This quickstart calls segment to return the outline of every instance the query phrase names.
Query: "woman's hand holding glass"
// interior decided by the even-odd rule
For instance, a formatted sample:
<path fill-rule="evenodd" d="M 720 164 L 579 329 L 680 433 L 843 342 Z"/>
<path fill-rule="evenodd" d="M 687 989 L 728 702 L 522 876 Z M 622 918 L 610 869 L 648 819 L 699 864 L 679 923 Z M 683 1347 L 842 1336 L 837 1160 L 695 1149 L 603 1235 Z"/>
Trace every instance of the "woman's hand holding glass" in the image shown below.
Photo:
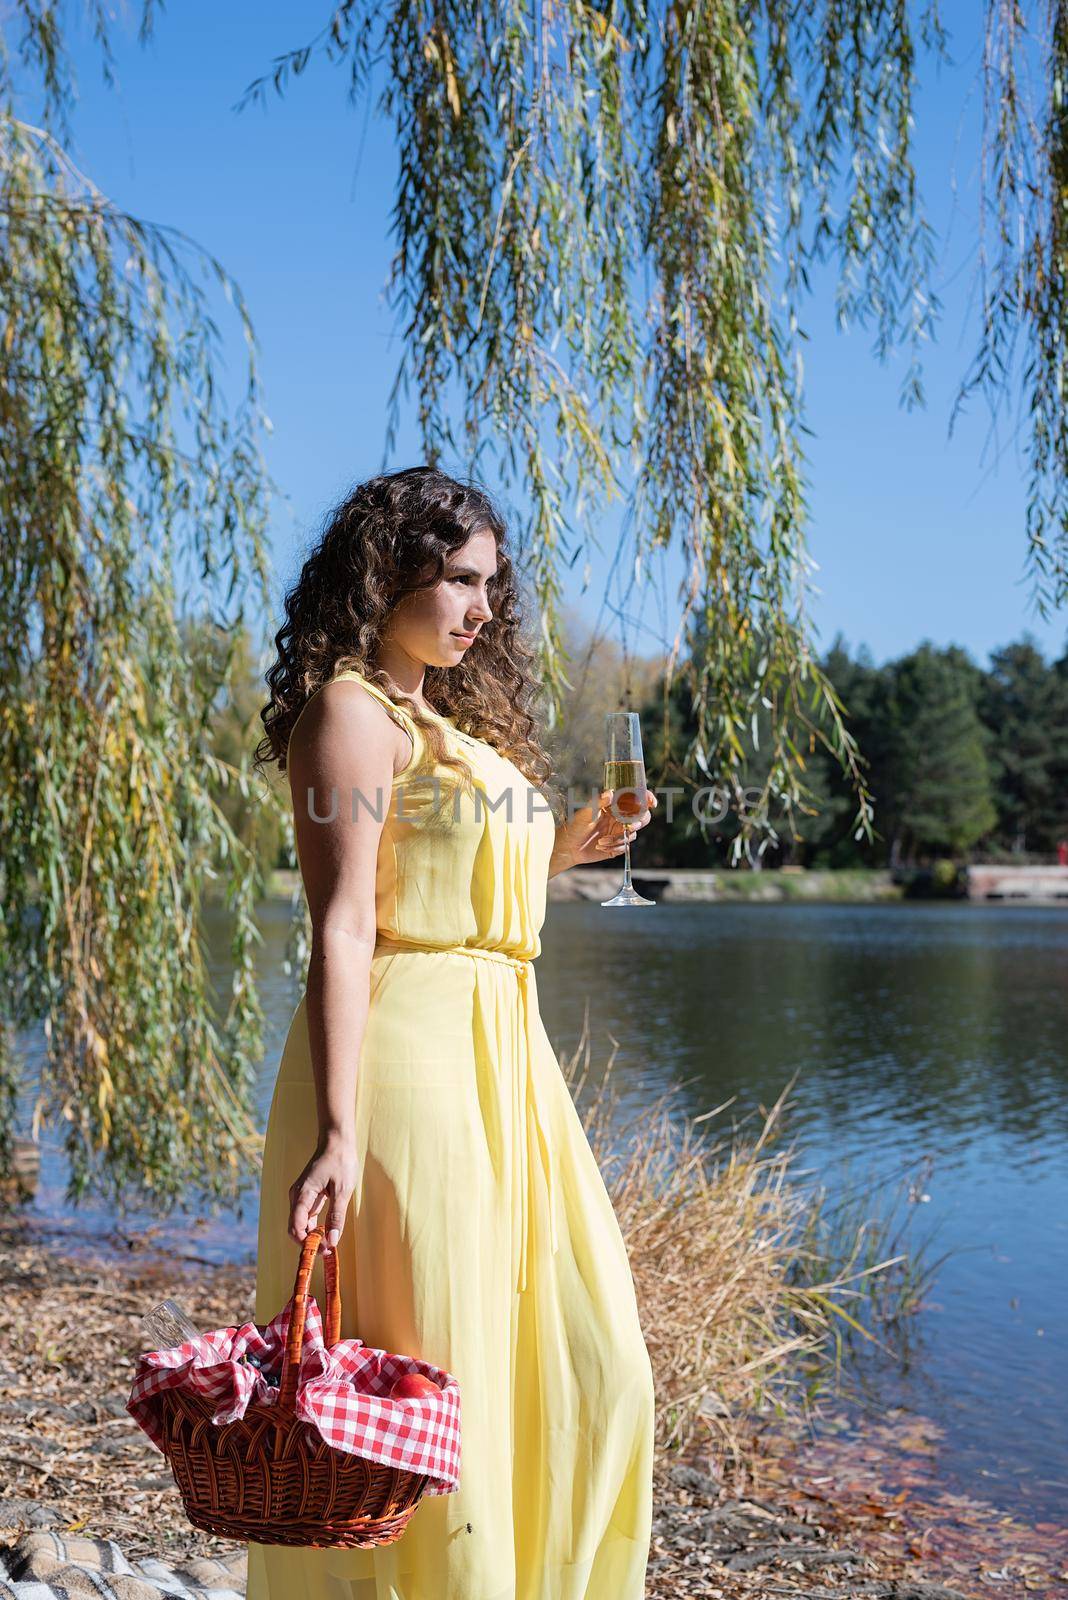
<path fill-rule="evenodd" d="M 622 817 L 618 805 L 613 809 L 613 789 L 603 789 L 598 796 L 597 809 L 587 806 L 577 811 L 569 821 L 558 825 L 550 872 L 550 876 L 573 866 L 603 861 L 622 854 L 641 828 L 647 825 L 657 804 L 656 795 L 646 790 L 646 808 L 635 817 Z"/>

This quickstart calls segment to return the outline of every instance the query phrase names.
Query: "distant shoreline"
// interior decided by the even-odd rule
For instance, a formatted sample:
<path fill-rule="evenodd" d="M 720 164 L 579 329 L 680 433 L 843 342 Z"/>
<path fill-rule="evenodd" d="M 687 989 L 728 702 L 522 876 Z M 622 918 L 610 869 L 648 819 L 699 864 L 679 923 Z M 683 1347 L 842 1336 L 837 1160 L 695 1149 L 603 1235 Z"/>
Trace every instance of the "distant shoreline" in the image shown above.
<path fill-rule="evenodd" d="M 905 882 L 895 880 L 889 869 L 870 868 L 814 869 L 787 867 L 759 871 L 704 868 L 643 867 L 634 862 L 631 871 L 636 887 L 658 903 L 715 903 L 906 904 L 931 903 L 982 906 L 1026 905 L 1068 908 L 1068 883 L 1050 882 L 1055 892 L 1043 892 L 1043 884 L 1034 879 L 1058 880 L 1068 869 L 1002 867 L 967 868 L 971 894 L 909 895 Z M 548 880 L 548 902 L 602 901 L 613 895 L 622 880 L 622 862 L 607 867 L 577 867 Z M 269 876 L 268 898 L 290 898 L 299 885 L 299 874 L 294 869 L 275 869 Z"/>
<path fill-rule="evenodd" d="M 892 881 L 889 871 L 877 869 L 810 870 L 776 869 L 761 872 L 697 868 L 639 867 L 634 863 L 632 873 L 635 883 L 659 902 L 857 902 L 900 901 L 905 898 L 902 886 Z M 607 869 L 578 867 L 548 880 L 549 902 L 606 900 L 618 887 L 623 871 L 621 862 Z M 276 869 L 270 876 L 269 894 L 273 897 L 289 897 L 298 887 L 299 874 L 293 869 Z"/>

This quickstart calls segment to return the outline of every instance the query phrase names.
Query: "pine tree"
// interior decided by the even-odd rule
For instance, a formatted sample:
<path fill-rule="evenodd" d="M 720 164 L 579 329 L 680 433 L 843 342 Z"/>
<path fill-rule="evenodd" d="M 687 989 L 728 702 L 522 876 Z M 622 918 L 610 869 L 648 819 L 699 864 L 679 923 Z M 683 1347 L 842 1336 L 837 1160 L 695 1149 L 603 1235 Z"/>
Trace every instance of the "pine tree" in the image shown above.
<path fill-rule="evenodd" d="M 956 650 L 940 650 L 926 642 L 894 665 L 888 711 L 887 773 L 891 786 L 885 824 L 891 843 L 891 865 L 901 858 L 923 858 L 935 854 L 961 855 L 992 830 L 997 820 L 983 730 L 975 704 L 976 681 L 972 664 Z"/>
<path fill-rule="evenodd" d="M 984 676 L 980 705 L 982 718 L 991 735 L 991 755 L 1000 842 L 1014 852 L 1047 851 L 1054 848 L 1056 801 L 1054 758 L 1058 736 L 1059 680 L 1031 639 L 1025 639 L 992 652 L 989 670 Z"/>

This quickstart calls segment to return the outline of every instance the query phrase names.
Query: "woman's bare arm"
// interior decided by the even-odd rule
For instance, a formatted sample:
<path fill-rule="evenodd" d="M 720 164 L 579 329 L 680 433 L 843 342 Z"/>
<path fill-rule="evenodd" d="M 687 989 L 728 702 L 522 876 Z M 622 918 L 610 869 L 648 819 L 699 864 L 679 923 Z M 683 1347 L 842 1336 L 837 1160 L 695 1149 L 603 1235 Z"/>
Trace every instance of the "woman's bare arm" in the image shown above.
<path fill-rule="evenodd" d="M 290 1236 L 301 1243 L 325 1198 L 331 1203 L 326 1223 L 329 1244 L 337 1243 L 355 1184 L 355 1105 L 357 1068 L 367 1020 L 371 962 L 376 936 L 376 872 L 381 833 L 390 803 L 393 776 L 407 764 L 411 743 L 378 702 L 354 680 L 341 680 L 322 689 L 308 705 L 293 732 L 287 757 L 293 800 L 297 851 L 311 919 L 311 952 L 306 994 L 306 1011 L 319 1131 L 317 1148 L 291 1188 Z"/>

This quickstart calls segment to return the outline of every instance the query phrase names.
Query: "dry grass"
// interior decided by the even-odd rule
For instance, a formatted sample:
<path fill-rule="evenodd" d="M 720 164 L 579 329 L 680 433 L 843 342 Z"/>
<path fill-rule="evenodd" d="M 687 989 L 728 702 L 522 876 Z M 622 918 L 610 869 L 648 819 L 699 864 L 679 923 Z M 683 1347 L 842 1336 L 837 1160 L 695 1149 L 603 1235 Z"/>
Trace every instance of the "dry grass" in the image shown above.
<path fill-rule="evenodd" d="M 610 1076 L 614 1054 L 597 1086 L 590 1085 L 588 1026 L 572 1056 L 561 1059 L 626 1239 L 657 1390 L 657 1453 L 675 1455 L 709 1443 L 720 1462 L 743 1459 L 753 1417 L 765 1411 L 796 1419 L 841 1375 L 843 1337 L 879 1342 L 917 1298 L 917 1263 L 896 1243 L 888 1245 L 889 1226 L 854 1204 L 829 1206 L 822 1193 L 799 1181 L 797 1149 L 783 1142 L 791 1085 L 755 1119 L 726 1121 L 732 1101 L 697 1116 L 683 1115 L 673 1103 L 681 1085 L 628 1117 Z"/>

